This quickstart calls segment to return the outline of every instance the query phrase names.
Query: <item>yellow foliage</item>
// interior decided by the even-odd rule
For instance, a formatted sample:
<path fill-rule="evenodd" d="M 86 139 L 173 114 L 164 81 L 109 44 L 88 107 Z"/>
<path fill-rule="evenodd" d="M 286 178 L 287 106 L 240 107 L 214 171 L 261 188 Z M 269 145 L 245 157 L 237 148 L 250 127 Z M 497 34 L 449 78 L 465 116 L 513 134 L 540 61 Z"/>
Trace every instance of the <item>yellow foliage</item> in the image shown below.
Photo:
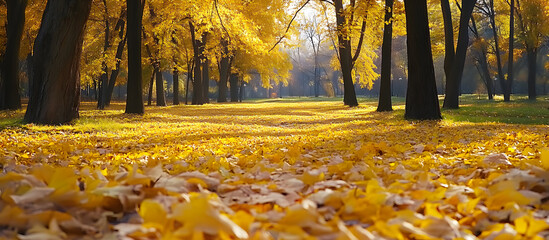
<path fill-rule="evenodd" d="M 0 225 L 4 229 L 0 237 L 27 239 L 59 238 L 92 236 L 98 238 L 171 239 L 311 239 L 326 238 L 349 239 L 428 239 L 439 238 L 462 239 L 539 239 L 545 237 L 549 224 L 543 215 L 549 207 L 546 202 L 548 152 L 546 127 L 488 123 L 440 122 L 406 122 L 395 115 L 375 113 L 375 106 L 366 103 L 357 108 L 349 109 L 333 102 L 298 102 L 294 103 L 271 103 L 217 104 L 202 106 L 151 107 L 143 117 L 123 115 L 124 105 L 114 103 L 109 110 L 97 111 L 92 103 L 84 103 L 81 118 L 72 125 L 54 126 L 23 125 L 0 129 L 0 159 L 4 172 L 0 176 Z"/>

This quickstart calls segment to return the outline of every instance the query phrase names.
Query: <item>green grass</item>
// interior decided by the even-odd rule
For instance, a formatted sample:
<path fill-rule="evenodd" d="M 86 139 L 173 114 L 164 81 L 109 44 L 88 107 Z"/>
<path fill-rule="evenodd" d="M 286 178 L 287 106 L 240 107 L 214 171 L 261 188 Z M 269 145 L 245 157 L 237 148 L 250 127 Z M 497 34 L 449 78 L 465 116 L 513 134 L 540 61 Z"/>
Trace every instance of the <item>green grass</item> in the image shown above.
<path fill-rule="evenodd" d="M 549 96 L 544 96 L 540 97 L 534 102 L 527 100 L 527 96 L 513 96 L 511 102 L 503 102 L 502 96 L 497 96 L 495 100 L 489 100 L 483 95 L 464 95 L 460 97 L 460 108 L 453 110 L 442 109 L 442 115 L 445 120 L 459 122 L 472 122 L 476 123 L 489 122 L 532 125 L 549 125 Z M 100 118 L 93 118 L 84 116 L 73 123 L 79 125 L 86 129 L 93 130 L 118 130 L 130 127 L 125 123 L 116 121 L 116 119 Z M 244 101 L 250 103 L 279 103 L 312 102 L 342 102 L 343 98 L 313 97 L 283 97 L 285 98 L 267 99 L 249 99 Z M 20 127 L 24 125 L 23 118 L 24 110 L 16 111 L 0 111 L 0 130 L 11 127 Z M 394 114 L 396 118 L 403 117 L 404 113 L 404 109 L 405 99 L 394 97 L 392 100 L 395 111 Z M 378 99 L 374 97 L 358 97 L 359 104 L 376 107 Z M 100 111 L 93 108 L 83 103 L 83 111 Z M 123 103 L 111 107 L 111 110 L 117 109 L 121 111 Z M 441 96 L 440 103 L 442 105 L 443 99 Z"/>
<path fill-rule="evenodd" d="M 495 122 L 515 124 L 540 125 L 549 125 L 549 100 L 546 96 L 538 98 L 535 102 L 527 100 L 524 96 L 514 96 L 511 102 L 504 102 L 499 97 L 494 100 L 478 99 L 478 95 L 465 95 L 460 98 L 460 108 L 453 110 L 442 110 L 443 116 L 446 120 L 464 122 L 462 121 L 473 122 Z"/>

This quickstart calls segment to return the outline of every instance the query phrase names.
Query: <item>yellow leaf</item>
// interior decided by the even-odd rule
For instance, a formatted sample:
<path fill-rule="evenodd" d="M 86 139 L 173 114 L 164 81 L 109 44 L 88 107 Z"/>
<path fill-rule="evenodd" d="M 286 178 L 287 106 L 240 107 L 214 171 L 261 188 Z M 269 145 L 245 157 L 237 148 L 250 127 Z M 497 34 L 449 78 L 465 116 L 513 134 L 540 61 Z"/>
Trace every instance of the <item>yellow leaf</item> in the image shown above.
<path fill-rule="evenodd" d="M 544 168 L 548 170 L 549 170 L 549 148 L 543 148 L 541 151 L 540 159 L 543 167 Z"/>
<path fill-rule="evenodd" d="M 165 227 L 167 223 L 167 213 L 165 209 L 158 202 L 151 200 L 144 200 L 141 204 L 139 211 L 139 215 L 142 217 L 144 222 L 143 225 L 146 228 L 153 228 L 157 229 L 161 232 L 165 230 Z"/>
<path fill-rule="evenodd" d="M 180 232 L 187 233 L 193 233 L 199 231 L 212 235 L 217 235 L 221 231 L 231 234 L 240 239 L 248 239 L 248 233 L 214 208 L 210 202 L 210 196 L 205 193 L 191 193 L 189 196 L 189 202 L 188 202 L 175 206 L 173 214 L 176 220 L 184 224 L 183 228 Z"/>

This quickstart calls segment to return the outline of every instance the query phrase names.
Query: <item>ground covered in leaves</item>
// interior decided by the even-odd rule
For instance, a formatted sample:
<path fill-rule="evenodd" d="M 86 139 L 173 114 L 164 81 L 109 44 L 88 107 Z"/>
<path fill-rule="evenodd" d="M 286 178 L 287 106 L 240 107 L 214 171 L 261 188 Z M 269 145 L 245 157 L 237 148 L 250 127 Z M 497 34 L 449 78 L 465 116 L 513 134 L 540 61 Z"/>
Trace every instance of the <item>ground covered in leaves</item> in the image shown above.
<path fill-rule="evenodd" d="M 337 102 L 271 102 L 264 103 L 226 104 L 149 108 L 144 116 L 123 115 L 123 105 L 116 105 L 105 111 L 92 110 L 92 104 L 84 105 L 80 120 L 69 126 L 42 126 L 11 123 L 0 131 L 0 162 L 2 166 L 0 177 L 0 238 L 33 239 L 355 239 L 541 239 L 549 237 L 549 125 L 523 125 L 445 121 L 435 122 L 410 122 L 402 119 L 402 105 L 396 113 L 375 113 L 375 107 L 366 104 L 350 109 Z M 0 118 L 19 119 L 23 112 L 2 112 Z"/>

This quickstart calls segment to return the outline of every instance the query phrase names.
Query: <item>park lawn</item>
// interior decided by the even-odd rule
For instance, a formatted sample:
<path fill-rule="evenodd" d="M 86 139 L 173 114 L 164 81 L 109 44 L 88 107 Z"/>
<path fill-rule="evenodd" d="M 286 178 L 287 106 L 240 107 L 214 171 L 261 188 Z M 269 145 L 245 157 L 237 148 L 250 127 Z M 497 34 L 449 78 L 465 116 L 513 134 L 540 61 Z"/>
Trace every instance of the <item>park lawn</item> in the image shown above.
<path fill-rule="evenodd" d="M 94 110 L 94 103 L 82 103 L 81 118 L 69 126 L 41 126 L 22 123 L 23 111 L 0 113 L 0 161 L 3 171 L 0 177 L 0 238 L 41 239 L 119 239 L 123 237 L 138 239 L 210 239 L 253 238 L 302 239 L 309 237 L 328 239 L 425 239 L 434 238 L 493 239 L 497 237 L 541 238 L 549 236 L 548 208 L 549 188 L 549 104 L 545 99 L 532 103 L 520 100 L 509 103 L 475 101 L 472 97 L 464 98 L 459 110 L 443 110 L 444 121 L 407 121 L 403 119 L 403 99 L 395 99 L 395 113 L 375 113 L 375 100 L 361 99 L 359 108 L 346 108 L 339 101 L 287 100 L 252 101 L 239 104 L 211 104 L 200 106 L 147 107 L 145 116 L 125 115 L 123 103 L 116 103 L 104 111 Z M 508 124 L 506 119 L 516 119 L 520 124 Z"/>

